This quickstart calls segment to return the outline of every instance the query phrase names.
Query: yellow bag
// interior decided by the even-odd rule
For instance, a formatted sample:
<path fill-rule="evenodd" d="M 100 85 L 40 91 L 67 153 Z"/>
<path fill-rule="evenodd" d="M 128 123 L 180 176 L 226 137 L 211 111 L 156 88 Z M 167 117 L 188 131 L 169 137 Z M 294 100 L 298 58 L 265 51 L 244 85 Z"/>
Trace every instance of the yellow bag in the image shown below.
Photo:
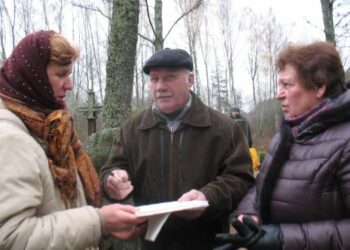
<path fill-rule="evenodd" d="M 252 159 L 253 167 L 254 171 L 255 171 L 259 170 L 260 166 L 260 161 L 259 156 L 257 150 L 253 147 L 251 148 L 250 149 L 250 154 Z"/>

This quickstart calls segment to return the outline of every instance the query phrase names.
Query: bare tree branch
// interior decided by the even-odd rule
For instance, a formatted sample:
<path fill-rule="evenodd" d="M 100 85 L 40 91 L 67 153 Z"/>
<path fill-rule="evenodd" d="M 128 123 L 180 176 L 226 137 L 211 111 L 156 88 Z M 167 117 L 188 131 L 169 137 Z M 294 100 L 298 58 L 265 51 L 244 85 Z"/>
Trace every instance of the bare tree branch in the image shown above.
<path fill-rule="evenodd" d="M 10 16 L 9 12 L 3 0 L 1 0 L 2 5 L 6 15 L 8 18 L 8 20 L 10 24 L 12 35 L 12 46 L 14 49 L 15 45 L 15 33 L 14 28 L 15 30 L 16 14 L 15 16 L 16 11 L 16 7 L 15 0 L 13 2 L 13 8 L 14 8 L 13 12 L 14 16 L 13 17 L 14 19 L 12 20 Z"/>
<path fill-rule="evenodd" d="M 46 4 L 47 2 L 46 0 L 42 0 L 43 10 L 44 19 L 46 27 L 46 29 L 50 29 L 49 21 L 48 19 L 47 12 L 47 8 Z"/>
<path fill-rule="evenodd" d="M 155 42 L 153 40 L 139 33 L 138 32 L 138 36 L 139 36 L 144 39 L 152 43 Z"/>
<path fill-rule="evenodd" d="M 201 6 L 203 2 L 203 0 L 197 0 L 192 7 L 187 10 L 189 11 L 184 12 L 173 24 L 170 28 L 167 33 L 164 37 L 164 41 L 165 40 L 171 31 L 178 22 L 184 17 L 193 11 Z"/>
<path fill-rule="evenodd" d="M 339 27 L 337 26 L 346 18 L 350 15 L 350 11 L 349 13 L 344 14 L 338 21 L 335 25 L 335 27 Z"/>
<path fill-rule="evenodd" d="M 110 16 L 106 14 L 100 9 L 93 6 L 91 6 L 83 5 L 79 3 L 71 2 L 72 5 L 76 7 L 82 8 L 88 10 L 94 11 L 99 13 L 103 16 L 110 20 L 111 18 Z"/>
<path fill-rule="evenodd" d="M 149 10 L 148 0 L 145 0 L 147 13 L 148 19 L 153 32 L 156 38 L 156 35 L 157 37 L 155 29 L 152 23 L 150 15 Z M 148 40 L 150 39 L 145 39 Z"/>
<path fill-rule="evenodd" d="M 308 24 L 321 31 L 325 33 L 325 32 L 324 28 L 322 28 L 314 24 L 305 17 L 302 18 L 308 23 Z"/>

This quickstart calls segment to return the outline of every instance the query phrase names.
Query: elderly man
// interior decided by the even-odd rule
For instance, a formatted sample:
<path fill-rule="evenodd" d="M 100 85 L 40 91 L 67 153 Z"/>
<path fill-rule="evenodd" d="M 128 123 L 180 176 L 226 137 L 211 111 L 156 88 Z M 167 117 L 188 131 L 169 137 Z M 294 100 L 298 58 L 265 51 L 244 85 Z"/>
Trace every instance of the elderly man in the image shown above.
<path fill-rule="evenodd" d="M 172 249 L 176 250 L 197 249 L 212 249 L 214 245 L 214 237 L 217 232 L 223 232 L 228 230 L 228 215 L 233 210 L 254 181 L 248 147 L 240 128 L 226 116 L 204 105 L 195 93 L 190 91 L 194 81 L 192 57 L 185 51 L 180 49 L 167 49 L 156 52 L 145 64 L 143 70 L 149 77 L 149 85 L 153 100 L 153 106 L 130 119 L 122 126 L 119 137 L 113 146 L 110 158 L 102 169 L 101 173 L 105 194 L 113 201 L 119 201 L 131 196 L 136 204 L 148 204 L 176 200 L 182 201 L 195 200 L 206 200 L 210 203 L 208 208 L 198 210 L 172 214 L 163 227 L 155 242 L 142 241 L 143 249 Z"/>

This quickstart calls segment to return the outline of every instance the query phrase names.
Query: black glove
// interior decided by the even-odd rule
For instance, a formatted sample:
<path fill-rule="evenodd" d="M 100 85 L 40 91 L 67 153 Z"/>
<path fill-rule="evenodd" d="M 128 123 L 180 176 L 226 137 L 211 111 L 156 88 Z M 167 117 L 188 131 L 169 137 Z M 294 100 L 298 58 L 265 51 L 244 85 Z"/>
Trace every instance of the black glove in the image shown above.
<path fill-rule="evenodd" d="M 244 247 L 250 250 L 282 250 L 282 233 L 279 225 L 274 224 L 264 225 L 259 225 L 249 216 L 243 216 L 243 223 L 235 218 L 232 222 L 232 226 L 237 230 L 237 234 L 216 234 L 216 241 L 219 247 L 214 248 L 214 250 L 232 250 L 237 248 Z"/>
<path fill-rule="evenodd" d="M 227 243 L 225 244 L 224 242 L 224 245 L 220 245 L 216 246 L 213 250 L 234 250 L 237 248 L 231 243 Z"/>

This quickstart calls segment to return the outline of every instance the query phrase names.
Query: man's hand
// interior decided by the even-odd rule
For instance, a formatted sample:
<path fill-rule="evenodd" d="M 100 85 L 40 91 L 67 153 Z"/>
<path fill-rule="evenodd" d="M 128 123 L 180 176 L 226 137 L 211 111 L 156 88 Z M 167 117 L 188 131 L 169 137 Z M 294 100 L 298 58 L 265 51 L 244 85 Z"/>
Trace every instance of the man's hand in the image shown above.
<path fill-rule="evenodd" d="M 193 189 L 188 192 L 183 194 L 183 195 L 177 200 L 181 202 L 195 200 L 202 200 L 206 201 L 207 200 L 204 194 L 197 190 Z M 197 218 L 202 215 L 202 214 L 206 208 L 205 207 L 201 207 L 203 208 L 200 208 L 189 210 L 178 212 L 174 214 L 178 216 L 187 219 L 193 219 Z"/>
<path fill-rule="evenodd" d="M 133 189 L 134 188 L 129 180 L 128 174 L 125 170 L 121 170 L 117 169 L 119 170 L 113 170 L 111 175 L 108 176 L 106 181 L 105 188 L 106 186 L 106 191 L 109 197 L 116 200 L 121 200 L 128 196 Z"/>

